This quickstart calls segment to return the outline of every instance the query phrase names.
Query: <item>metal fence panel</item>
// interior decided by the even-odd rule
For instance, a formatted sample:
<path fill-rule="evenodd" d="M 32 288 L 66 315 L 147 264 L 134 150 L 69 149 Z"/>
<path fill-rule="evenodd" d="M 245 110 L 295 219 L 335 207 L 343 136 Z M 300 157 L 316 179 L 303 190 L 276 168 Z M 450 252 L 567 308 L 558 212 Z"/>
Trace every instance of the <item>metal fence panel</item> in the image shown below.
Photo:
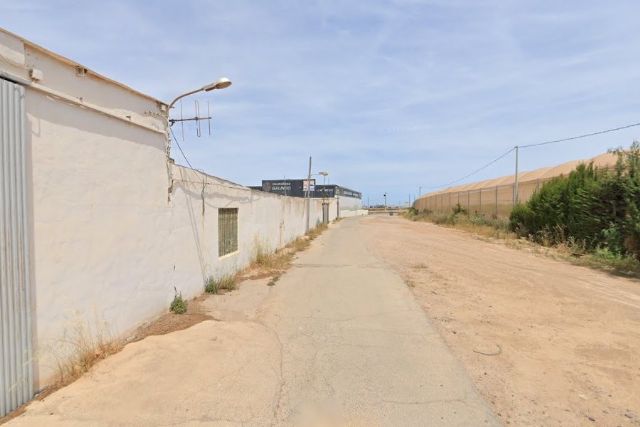
<path fill-rule="evenodd" d="M 0 417 L 29 400 L 33 394 L 33 376 L 31 312 L 30 254 L 30 235 L 27 208 L 27 196 L 24 87 L 0 78 Z"/>
<path fill-rule="evenodd" d="M 218 255 L 221 256 L 238 251 L 238 208 L 218 208 L 218 235 L 219 251 Z"/>

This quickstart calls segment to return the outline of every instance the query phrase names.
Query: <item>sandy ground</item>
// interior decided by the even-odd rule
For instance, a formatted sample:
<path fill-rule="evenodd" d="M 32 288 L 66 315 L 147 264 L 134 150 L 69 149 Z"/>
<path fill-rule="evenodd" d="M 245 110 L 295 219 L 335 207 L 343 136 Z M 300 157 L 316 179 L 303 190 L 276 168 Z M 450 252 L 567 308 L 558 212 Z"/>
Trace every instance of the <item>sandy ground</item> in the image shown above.
<path fill-rule="evenodd" d="M 401 274 L 450 347 L 466 367 L 477 387 L 505 424 L 547 426 L 559 425 L 640 426 L 640 281 L 618 277 L 508 247 L 499 242 L 492 243 L 480 240 L 467 233 L 420 222 L 411 222 L 401 218 L 380 216 L 363 219 L 367 245 L 389 265 Z"/>
<path fill-rule="evenodd" d="M 232 426 L 298 425 L 304 426 L 490 426 L 499 424 L 486 401 L 482 399 L 462 365 L 452 354 L 400 276 L 377 258 L 365 244 L 364 220 L 348 218 L 333 226 L 296 258 L 290 270 L 282 275 L 275 286 L 268 286 L 268 278 L 243 282 L 238 290 L 198 300 L 199 313 L 214 318 L 176 332 L 151 336 L 129 344 L 120 352 L 100 362 L 79 380 L 28 406 L 25 413 L 9 422 L 11 426 L 163 425 Z M 146 333 L 164 332 L 164 326 Z"/>

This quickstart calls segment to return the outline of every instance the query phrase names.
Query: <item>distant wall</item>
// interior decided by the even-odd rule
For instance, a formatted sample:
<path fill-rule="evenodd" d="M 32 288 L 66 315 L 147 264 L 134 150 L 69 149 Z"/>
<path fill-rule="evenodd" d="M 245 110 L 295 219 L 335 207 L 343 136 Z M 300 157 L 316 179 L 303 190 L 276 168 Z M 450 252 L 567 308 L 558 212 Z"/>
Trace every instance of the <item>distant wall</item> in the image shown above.
<path fill-rule="evenodd" d="M 498 185 L 493 187 L 454 191 L 448 191 L 424 196 L 416 200 L 413 205 L 417 209 L 421 211 L 429 211 L 439 213 L 450 213 L 458 204 L 470 213 L 494 217 L 508 217 L 514 205 L 514 184 L 508 184 L 506 185 Z M 518 200 L 521 202 L 526 202 L 540 186 L 551 178 L 547 178 L 528 182 L 519 183 L 518 188 Z"/>
<path fill-rule="evenodd" d="M 359 198 L 343 196 L 337 196 L 338 203 L 339 207 L 339 216 L 344 218 L 349 217 L 361 215 L 366 215 L 367 211 L 362 208 L 362 200 Z"/>
<path fill-rule="evenodd" d="M 420 211 L 429 211 L 439 213 L 450 213 L 458 204 L 470 213 L 496 217 L 508 217 L 515 203 L 516 197 L 515 192 L 514 175 L 462 185 L 437 192 L 426 194 L 415 201 L 413 206 Z M 519 179 L 517 200 L 522 203 L 527 201 L 544 183 L 558 176 L 568 174 L 580 164 L 593 162 L 596 167 L 603 168 L 609 168 L 615 164 L 617 158 L 614 154 L 606 153 L 589 160 L 579 160 L 568 162 L 557 166 L 543 168 L 519 174 Z"/>

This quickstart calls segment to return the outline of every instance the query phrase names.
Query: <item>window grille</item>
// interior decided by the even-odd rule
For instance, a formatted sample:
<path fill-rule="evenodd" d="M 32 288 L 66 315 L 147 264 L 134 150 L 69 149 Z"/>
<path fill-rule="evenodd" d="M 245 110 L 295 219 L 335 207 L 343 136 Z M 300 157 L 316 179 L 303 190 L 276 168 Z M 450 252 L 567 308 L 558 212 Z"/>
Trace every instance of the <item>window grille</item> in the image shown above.
<path fill-rule="evenodd" d="M 218 232 L 219 256 L 223 256 L 227 254 L 232 253 L 238 250 L 238 208 L 218 208 Z"/>

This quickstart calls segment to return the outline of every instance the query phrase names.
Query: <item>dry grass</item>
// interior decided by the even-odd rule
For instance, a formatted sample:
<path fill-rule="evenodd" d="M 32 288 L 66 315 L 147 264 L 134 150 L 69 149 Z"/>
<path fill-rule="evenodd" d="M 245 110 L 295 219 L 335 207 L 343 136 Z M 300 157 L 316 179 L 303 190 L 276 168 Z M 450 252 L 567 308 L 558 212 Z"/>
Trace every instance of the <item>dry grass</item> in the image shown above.
<path fill-rule="evenodd" d="M 207 297 L 202 295 L 189 301 L 186 313 L 179 315 L 169 312 L 162 315 L 156 319 L 139 327 L 133 335 L 126 342 L 137 342 L 149 336 L 162 335 L 185 329 L 206 320 L 216 320 L 205 312 L 201 306 L 201 302 Z"/>
<path fill-rule="evenodd" d="M 509 247 L 523 250 L 579 265 L 601 270 L 614 274 L 633 277 L 640 277 L 640 262 L 632 257 L 625 257 L 611 253 L 605 249 L 597 250 L 593 252 L 587 252 L 583 246 L 577 243 L 567 242 L 554 245 L 552 239 L 542 236 L 541 242 L 537 243 L 525 238 L 520 238 L 508 228 L 508 220 L 487 219 L 483 217 L 460 214 L 441 214 L 409 213 L 404 217 L 412 221 L 424 221 L 451 228 L 457 229 L 471 233 L 481 238 L 497 239 Z"/>
<path fill-rule="evenodd" d="M 225 276 L 224 276 L 219 280 L 218 285 L 219 290 L 227 291 L 231 291 L 236 289 L 237 287 L 237 276 L 235 275 L 227 275 Z"/>
<path fill-rule="evenodd" d="M 328 228 L 327 224 L 320 223 L 314 228 L 310 230 L 307 234 L 308 238 L 312 240 L 313 240 L 319 236 L 321 234 Z"/>
<path fill-rule="evenodd" d="M 235 280 L 240 281 L 250 279 L 271 278 L 267 285 L 271 286 L 275 285 L 280 276 L 289 268 L 296 254 L 307 249 L 312 241 L 329 227 L 324 224 L 320 224 L 304 236 L 298 238 L 288 244 L 284 247 L 275 251 L 271 252 L 267 250 L 261 245 L 257 243 L 256 253 L 254 261 L 251 265 L 239 273 Z"/>
<path fill-rule="evenodd" d="M 420 221 L 429 222 L 446 227 L 458 229 L 475 234 L 482 237 L 510 240 L 517 239 L 516 234 L 509 230 L 508 220 L 490 218 L 479 215 L 468 215 L 464 213 L 439 214 L 433 213 L 420 213 L 408 212 L 404 217 L 412 221 Z"/>
<path fill-rule="evenodd" d="M 234 274 L 235 275 L 225 275 L 217 279 L 211 276 L 207 280 L 205 284 L 205 292 L 209 294 L 214 294 L 223 293 L 227 291 L 231 291 L 236 289 L 237 287 L 238 276 Z"/>
<path fill-rule="evenodd" d="M 93 336 L 84 325 L 75 328 L 72 334 L 68 339 L 64 341 L 64 346 L 70 349 L 71 356 L 58 359 L 57 368 L 58 373 L 57 388 L 66 385 L 74 381 L 89 370 L 94 364 L 110 355 L 118 352 L 123 348 L 124 342 L 120 340 L 111 339 L 108 334 L 99 333 Z"/>
<path fill-rule="evenodd" d="M 184 329 L 206 320 L 216 320 L 209 315 L 202 313 L 198 303 L 206 296 L 202 295 L 186 304 L 186 314 L 165 313 L 157 319 L 142 326 L 127 340 L 110 339 L 109 334 L 99 333 L 93 336 L 86 327 L 76 327 L 73 332 L 62 344 L 68 349 L 71 356 L 59 357 L 57 364 L 57 380 L 42 391 L 36 398 L 41 400 L 61 388 L 72 383 L 86 373 L 99 361 L 122 350 L 126 343 L 138 341 L 152 335 L 162 335 Z M 210 277 L 205 284 L 206 293 L 218 293 L 236 289 L 239 281 L 253 278 L 270 277 L 269 286 L 274 286 L 284 272 L 291 264 L 296 253 L 305 250 L 310 246 L 310 242 L 327 229 L 327 225 L 321 224 L 306 235 L 296 239 L 281 249 L 271 253 L 259 249 L 251 266 L 236 275 L 226 275 L 217 279 Z M 30 401 L 0 419 L 0 425 L 22 414 Z"/>
<path fill-rule="evenodd" d="M 34 399 L 42 400 L 59 389 L 68 385 L 75 381 L 92 368 L 96 363 L 105 358 L 120 351 L 124 346 L 123 340 L 114 340 L 107 338 L 101 334 L 95 337 L 83 326 L 76 327 L 71 336 L 60 344 L 67 349 L 71 355 L 63 356 L 58 357 L 57 366 L 57 378 L 53 383 L 46 386 Z M 3 417 L 0 417 L 0 425 L 17 417 L 25 412 L 27 407 L 32 402 L 29 401 L 14 410 Z"/>

